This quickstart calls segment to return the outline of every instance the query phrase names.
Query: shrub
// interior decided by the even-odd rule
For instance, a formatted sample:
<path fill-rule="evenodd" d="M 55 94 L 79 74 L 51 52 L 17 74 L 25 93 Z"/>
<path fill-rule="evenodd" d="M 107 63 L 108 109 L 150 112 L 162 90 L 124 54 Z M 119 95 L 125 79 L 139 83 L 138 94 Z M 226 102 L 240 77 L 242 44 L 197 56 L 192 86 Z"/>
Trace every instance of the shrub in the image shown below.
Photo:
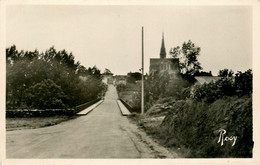
<path fill-rule="evenodd" d="M 43 53 L 39 53 L 36 49 L 34 52 L 28 51 L 18 51 L 15 46 L 6 49 L 6 105 L 7 109 L 26 109 L 31 108 L 35 109 L 38 108 L 43 109 L 47 107 L 49 108 L 66 107 L 73 107 L 103 96 L 106 88 L 102 81 L 100 74 L 100 70 L 95 66 L 87 69 L 78 62 L 75 62 L 74 57 L 71 53 L 67 53 L 65 50 L 57 51 L 52 47 Z M 43 100 L 44 95 L 48 96 L 54 100 L 52 100 L 47 98 Z M 79 78 L 81 76 L 87 79 L 86 81 Z M 37 96 L 42 99 L 37 101 Z M 52 87 L 54 91 L 50 92 Z M 54 96 L 56 91 L 58 93 Z M 43 102 L 46 100 L 46 103 Z M 40 92 L 42 92 L 43 96 Z"/>
<path fill-rule="evenodd" d="M 161 125 L 161 129 L 166 137 L 165 141 L 166 145 L 178 147 L 183 146 L 192 150 L 190 157 L 240 157 L 252 157 L 253 140 L 252 137 L 252 95 L 246 95 L 239 99 L 237 96 L 227 97 L 218 100 L 210 104 L 203 102 L 197 102 L 190 100 L 182 101 L 184 100 L 178 101 L 164 119 Z M 234 146 L 232 146 L 233 141 L 224 142 L 223 146 L 218 143 L 219 133 L 219 129 L 225 129 L 227 132 L 226 136 L 237 136 L 238 138 Z"/>
<path fill-rule="evenodd" d="M 207 84 L 204 84 L 200 86 L 195 86 L 193 92 L 192 98 L 193 98 L 197 101 L 204 101 L 210 103 L 214 102 L 216 100 L 225 96 L 241 96 L 239 97 L 252 93 L 252 74 L 251 70 L 249 70 L 245 72 L 244 73 L 240 72 L 237 73 L 235 77 L 224 77 L 219 80 L 215 82 L 211 82 Z"/>
<path fill-rule="evenodd" d="M 166 97 L 171 97 L 176 100 L 178 100 L 185 99 L 190 97 L 190 87 L 191 83 L 183 76 L 182 75 L 178 75 L 174 80 L 170 79 L 169 75 L 166 71 L 164 74 L 159 74 L 158 72 L 154 72 L 156 73 L 149 75 L 148 79 L 145 82 L 145 109 L 148 109 L 155 103 L 160 99 Z"/>
<path fill-rule="evenodd" d="M 247 70 L 246 72 L 242 73 L 243 72 L 238 72 L 235 76 L 235 85 L 237 94 L 241 96 L 252 93 L 252 82 L 253 78 L 252 71 L 251 69 Z"/>
<path fill-rule="evenodd" d="M 176 99 L 176 100 L 180 100 L 184 99 L 189 98 L 190 93 L 190 89 L 189 85 L 190 86 L 189 82 L 180 77 L 174 80 L 170 80 L 169 83 L 166 84 L 164 88 L 165 88 L 165 90 L 163 94 L 163 96 L 170 97 L 172 97 Z"/>
<path fill-rule="evenodd" d="M 26 102 L 28 106 L 39 109 L 51 109 L 49 108 L 55 109 L 59 109 L 66 108 L 65 103 L 64 105 L 63 101 L 66 97 L 60 86 L 56 85 L 52 80 L 48 79 L 36 84 L 25 91 L 26 95 Z"/>
<path fill-rule="evenodd" d="M 118 84 L 116 87 L 117 91 L 120 92 L 124 91 L 126 89 L 126 85 L 124 84 Z"/>
<path fill-rule="evenodd" d="M 204 84 L 200 86 L 196 85 L 194 88 L 193 92 L 193 96 L 192 97 L 197 101 L 204 101 L 209 103 L 213 102 L 218 99 L 224 96 L 226 92 L 227 94 L 229 90 L 229 89 L 233 89 L 233 85 L 229 79 L 225 78 L 222 79 L 216 82 L 211 82 L 207 84 Z M 227 89 L 227 91 L 224 90 Z"/>

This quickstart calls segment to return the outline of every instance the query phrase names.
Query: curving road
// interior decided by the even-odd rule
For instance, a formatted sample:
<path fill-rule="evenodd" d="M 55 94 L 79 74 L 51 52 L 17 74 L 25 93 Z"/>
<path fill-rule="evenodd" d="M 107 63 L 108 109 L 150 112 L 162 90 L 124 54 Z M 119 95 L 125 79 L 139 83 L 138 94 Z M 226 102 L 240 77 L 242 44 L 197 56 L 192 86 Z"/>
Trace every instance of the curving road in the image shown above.
<path fill-rule="evenodd" d="M 6 153 L 7 158 L 174 158 L 179 156 L 175 153 L 167 150 L 156 143 L 143 132 L 139 130 L 135 124 L 129 122 L 127 118 L 121 115 L 120 111 L 116 102 L 118 96 L 114 86 L 110 85 L 106 94 L 104 102 L 86 116 L 81 116 L 75 119 L 53 126 L 43 128 L 27 130 L 23 130 L 7 131 L 6 136 Z"/>

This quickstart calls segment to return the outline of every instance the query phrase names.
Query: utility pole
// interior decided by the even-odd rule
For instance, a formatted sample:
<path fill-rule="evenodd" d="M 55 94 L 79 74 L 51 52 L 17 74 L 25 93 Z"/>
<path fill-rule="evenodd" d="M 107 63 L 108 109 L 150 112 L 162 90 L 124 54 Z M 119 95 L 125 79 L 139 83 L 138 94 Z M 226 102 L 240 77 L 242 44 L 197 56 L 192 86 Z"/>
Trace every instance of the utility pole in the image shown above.
<path fill-rule="evenodd" d="M 142 87 L 141 91 L 142 89 L 141 94 L 141 114 L 144 114 L 144 30 L 142 26 Z"/>

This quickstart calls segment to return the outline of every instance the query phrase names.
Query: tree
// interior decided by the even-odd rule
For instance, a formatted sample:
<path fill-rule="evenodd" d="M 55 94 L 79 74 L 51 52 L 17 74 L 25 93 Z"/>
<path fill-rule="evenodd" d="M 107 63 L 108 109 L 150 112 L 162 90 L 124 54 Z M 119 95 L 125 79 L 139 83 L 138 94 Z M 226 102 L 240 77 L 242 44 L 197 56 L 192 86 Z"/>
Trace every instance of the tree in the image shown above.
<path fill-rule="evenodd" d="M 218 76 L 221 77 L 232 77 L 234 73 L 233 71 L 225 68 L 226 69 L 219 70 Z"/>
<path fill-rule="evenodd" d="M 185 41 L 183 44 L 181 48 L 178 46 L 174 48 L 171 49 L 170 54 L 171 54 L 173 58 L 179 58 L 180 60 L 180 66 L 181 72 L 182 74 L 186 74 L 190 76 L 194 76 L 195 73 L 200 71 L 201 70 L 202 70 L 201 64 L 199 62 L 197 58 L 200 54 L 200 47 L 196 46 L 190 39 L 187 43 Z"/>
<path fill-rule="evenodd" d="M 160 85 L 165 83 L 165 82 L 159 80 L 164 80 L 160 78 L 159 73 L 158 71 L 157 71 L 147 77 L 149 78 L 145 80 L 144 91 L 145 109 L 149 109 L 159 98 L 162 92 L 162 89 L 160 87 L 163 85 Z"/>
<path fill-rule="evenodd" d="M 128 73 L 127 74 L 127 82 L 134 83 L 138 80 L 141 80 L 142 78 L 142 74 L 138 72 L 130 72 Z"/>
<path fill-rule="evenodd" d="M 216 100 L 225 96 L 237 96 L 242 97 L 240 96 L 251 94 L 252 92 L 252 70 L 250 69 L 243 73 L 239 71 L 236 73 L 235 77 L 224 77 L 220 79 L 215 82 L 211 82 L 207 84 L 206 83 L 200 86 L 195 86 L 195 88 L 193 91 L 193 99 L 194 97 L 196 101 L 205 101 L 210 103 L 215 101 Z"/>
<path fill-rule="evenodd" d="M 53 47 L 50 48 L 43 53 L 39 53 L 37 50 L 33 51 L 17 51 L 15 44 L 11 47 L 6 49 L 6 105 L 7 109 L 26 108 L 37 108 L 41 109 L 48 108 L 54 108 L 73 107 L 97 98 L 102 94 L 104 94 L 105 87 L 102 83 L 102 80 L 100 74 L 100 70 L 95 66 L 92 68 L 87 69 L 78 62 L 75 61 L 72 53 L 67 53 L 67 50 L 58 51 Z M 87 76 L 87 81 L 84 81 L 79 78 L 80 75 Z M 44 95 L 48 97 L 44 103 Z M 37 97 L 41 98 L 37 101 Z"/>
<path fill-rule="evenodd" d="M 23 95 L 24 91 L 28 85 L 27 72 L 28 74 L 28 62 L 24 61 L 21 60 L 21 61 L 13 63 L 12 65 L 8 64 L 7 63 L 6 82 L 7 102 L 7 107 L 22 107 L 23 97 L 24 99 Z"/>
<path fill-rule="evenodd" d="M 33 86 L 32 86 L 25 91 L 26 95 L 27 95 L 26 100 L 28 106 L 39 109 L 48 109 L 52 108 L 53 109 L 66 108 L 65 104 L 63 103 L 63 99 L 66 98 L 66 97 L 60 86 L 56 85 L 52 80 L 48 79 L 46 80 L 44 80 L 39 83 L 38 83 Z"/>
<path fill-rule="evenodd" d="M 211 71 L 207 72 L 203 71 L 198 71 L 193 75 L 196 76 L 212 76 L 212 72 Z"/>
<path fill-rule="evenodd" d="M 84 67 L 85 66 L 79 65 L 76 72 L 78 75 L 87 75 L 88 74 L 88 70 Z"/>
<path fill-rule="evenodd" d="M 145 79 L 145 83 L 144 87 L 145 93 L 144 91 L 145 105 L 145 109 L 148 109 L 159 100 L 162 98 L 168 98 L 170 97 L 177 100 L 184 99 L 188 97 L 189 97 L 190 92 L 189 91 L 190 84 L 188 81 L 181 77 L 178 78 L 173 81 L 171 80 L 169 75 L 166 71 L 162 74 L 158 74 L 160 73 L 157 71 L 155 72 L 154 72 L 148 76 L 148 79 Z"/>
<path fill-rule="evenodd" d="M 253 79 L 252 70 L 250 69 L 248 70 L 243 73 L 240 71 L 237 72 L 235 76 L 235 84 L 237 91 L 238 95 L 240 95 L 240 96 L 252 93 L 252 87 Z"/>
<path fill-rule="evenodd" d="M 10 46 L 12 47 L 6 49 L 6 60 L 7 64 L 12 64 L 13 62 L 18 60 L 19 56 L 19 54 L 18 50 L 17 50 L 15 45 Z"/>
<path fill-rule="evenodd" d="M 88 70 L 88 72 L 92 74 L 90 75 L 93 75 L 99 77 L 100 77 L 101 73 L 99 69 L 95 66 L 91 67 L 93 68 L 89 67 Z"/>

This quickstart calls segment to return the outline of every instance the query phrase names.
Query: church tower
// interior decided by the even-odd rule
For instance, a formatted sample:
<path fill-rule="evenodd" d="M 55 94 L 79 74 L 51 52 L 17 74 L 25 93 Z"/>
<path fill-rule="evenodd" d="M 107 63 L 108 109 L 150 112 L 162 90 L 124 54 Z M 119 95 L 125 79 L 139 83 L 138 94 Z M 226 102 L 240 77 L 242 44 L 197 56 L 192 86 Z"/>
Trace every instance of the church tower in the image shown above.
<path fill-rule="evenodd" d="M 162 75 L 167 72 L 168 73 L 171 80 L 178 78 L 178 76 L 180 72 L 179 63 L 179 59 L 177 58 L 166 58 L 166 52 L 164 38 L 164 33 L 162 33 L 162 39 L 160 53 L 160 58 L 150 58 L 150 65 L 149 72 L 150 74 L 154 74 L 157 72 L 160 74 L 158 75 Z"/>
<path fill-rule="evenodd" d="M 160 53 L 160 58 L 162 59 L 166 58 L 166 54 L 164 40 L 164 32 L 162 35 L 162 41 Z"/>

